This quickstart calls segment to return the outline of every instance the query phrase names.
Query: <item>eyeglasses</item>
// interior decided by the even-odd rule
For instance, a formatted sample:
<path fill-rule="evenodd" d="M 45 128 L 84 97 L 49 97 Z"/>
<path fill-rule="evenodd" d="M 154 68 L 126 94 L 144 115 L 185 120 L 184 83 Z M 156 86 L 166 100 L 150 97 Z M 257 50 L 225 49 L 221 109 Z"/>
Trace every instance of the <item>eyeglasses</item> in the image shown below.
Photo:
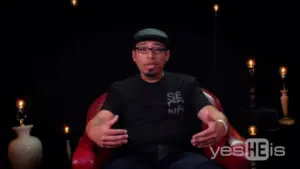
<path fill-rule="evenodd" d="M 153 54 L 161 54 L 167 50 L 166 48 L 158 47 L 154 48 L 142 47 L 139 47 L 135 48 L 139 53 L 146 54 L 151 50 Z"/>

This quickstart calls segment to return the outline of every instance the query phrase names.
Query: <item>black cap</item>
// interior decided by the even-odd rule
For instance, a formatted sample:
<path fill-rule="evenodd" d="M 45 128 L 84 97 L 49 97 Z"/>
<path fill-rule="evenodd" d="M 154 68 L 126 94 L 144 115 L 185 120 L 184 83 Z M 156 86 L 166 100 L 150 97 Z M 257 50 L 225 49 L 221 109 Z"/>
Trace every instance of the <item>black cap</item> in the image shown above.
<path fill-rule="evenodd" d="M 167 34 L 163 31 L 153 28 L 146 28 L 141 30 L 136 33 L 135 32 L 134 39 L 134 45 L 135 45 L 139 42 L 144 41 L 148 41 L 150 40 L 157 41 L 164 44 L 169 50 L 170 46 L 170 42 Z"/>

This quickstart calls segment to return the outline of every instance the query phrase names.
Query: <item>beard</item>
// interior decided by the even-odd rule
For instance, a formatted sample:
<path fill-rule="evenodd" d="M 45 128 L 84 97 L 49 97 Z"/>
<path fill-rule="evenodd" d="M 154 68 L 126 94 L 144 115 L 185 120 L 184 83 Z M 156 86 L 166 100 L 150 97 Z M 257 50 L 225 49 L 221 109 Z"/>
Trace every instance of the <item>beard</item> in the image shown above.
<path fill-rule="evenodd" d="M 145 76 L 151 78 L 155 77 L 157 75 L 156 71 L 155 73 L 153 69 L 149 69 L 146 73 L 144 73 Z"/>

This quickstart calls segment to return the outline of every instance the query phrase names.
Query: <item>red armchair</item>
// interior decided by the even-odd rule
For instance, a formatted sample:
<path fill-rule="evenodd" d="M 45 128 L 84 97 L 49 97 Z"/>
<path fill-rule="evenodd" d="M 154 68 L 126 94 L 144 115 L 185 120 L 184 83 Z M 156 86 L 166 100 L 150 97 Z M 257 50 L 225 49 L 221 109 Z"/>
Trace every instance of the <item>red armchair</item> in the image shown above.
<path fill-rule="evenodd" d="M 87 136 L 85 132 L 80 139 L 77 147 L 73 155 L 72 164 L 72 169 L 101 169 L 101 166 L 109 160 L 109 153 L 110 153 L 108 149 L 99 149 Z M 234 156 L 234 153 L 223 156 L 219 153 L 215 159 L 217 163 L 227 169 L 249 169 L 251 163 L 243 156 Z M 240 149 L 242 146 L 245 151 L 245 139 L 239 135 L 235 129 L 230 125 L 227 136 L 222 139 L 218 144 L 212 147 L 215 153 L 219 147 L 220 148 L 225 145 L 231 147 L 231 151 L 236 147 Z M 106 97 L 106 93 L 96 99 L 90 107 L 88 111 L 87 118 L 87 122 L 93 118 L 96 114 L 99 109 L 102 105 Z M 210 92 L 204 89 L 204 93 L 212 104 L 221 111 L 223 112 L 222 106 L 218 99 Z M 209 148 L 205 148 L 204 152 L 207 157 L 213 157 L 213 152 Z M 203 125 L 202 129 L 206 129 L 208 127 L 205 125 Z"/>

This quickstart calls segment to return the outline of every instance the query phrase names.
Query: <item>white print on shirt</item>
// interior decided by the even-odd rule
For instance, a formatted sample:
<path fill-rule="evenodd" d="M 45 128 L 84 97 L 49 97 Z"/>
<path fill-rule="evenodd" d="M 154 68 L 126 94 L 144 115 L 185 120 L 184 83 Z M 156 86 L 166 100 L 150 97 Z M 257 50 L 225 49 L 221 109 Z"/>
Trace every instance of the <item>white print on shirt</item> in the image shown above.
<path fill-rule="evenodd" d="M 184 100 L 182 96 L 180 91 L 175 91 L 177 92 L 171 92 L 167 93 L 168 107 L 168 113 L 171 115 L 176 115 L 181 113 L 184 112 L 184 108 L 183 106 Z"/>

